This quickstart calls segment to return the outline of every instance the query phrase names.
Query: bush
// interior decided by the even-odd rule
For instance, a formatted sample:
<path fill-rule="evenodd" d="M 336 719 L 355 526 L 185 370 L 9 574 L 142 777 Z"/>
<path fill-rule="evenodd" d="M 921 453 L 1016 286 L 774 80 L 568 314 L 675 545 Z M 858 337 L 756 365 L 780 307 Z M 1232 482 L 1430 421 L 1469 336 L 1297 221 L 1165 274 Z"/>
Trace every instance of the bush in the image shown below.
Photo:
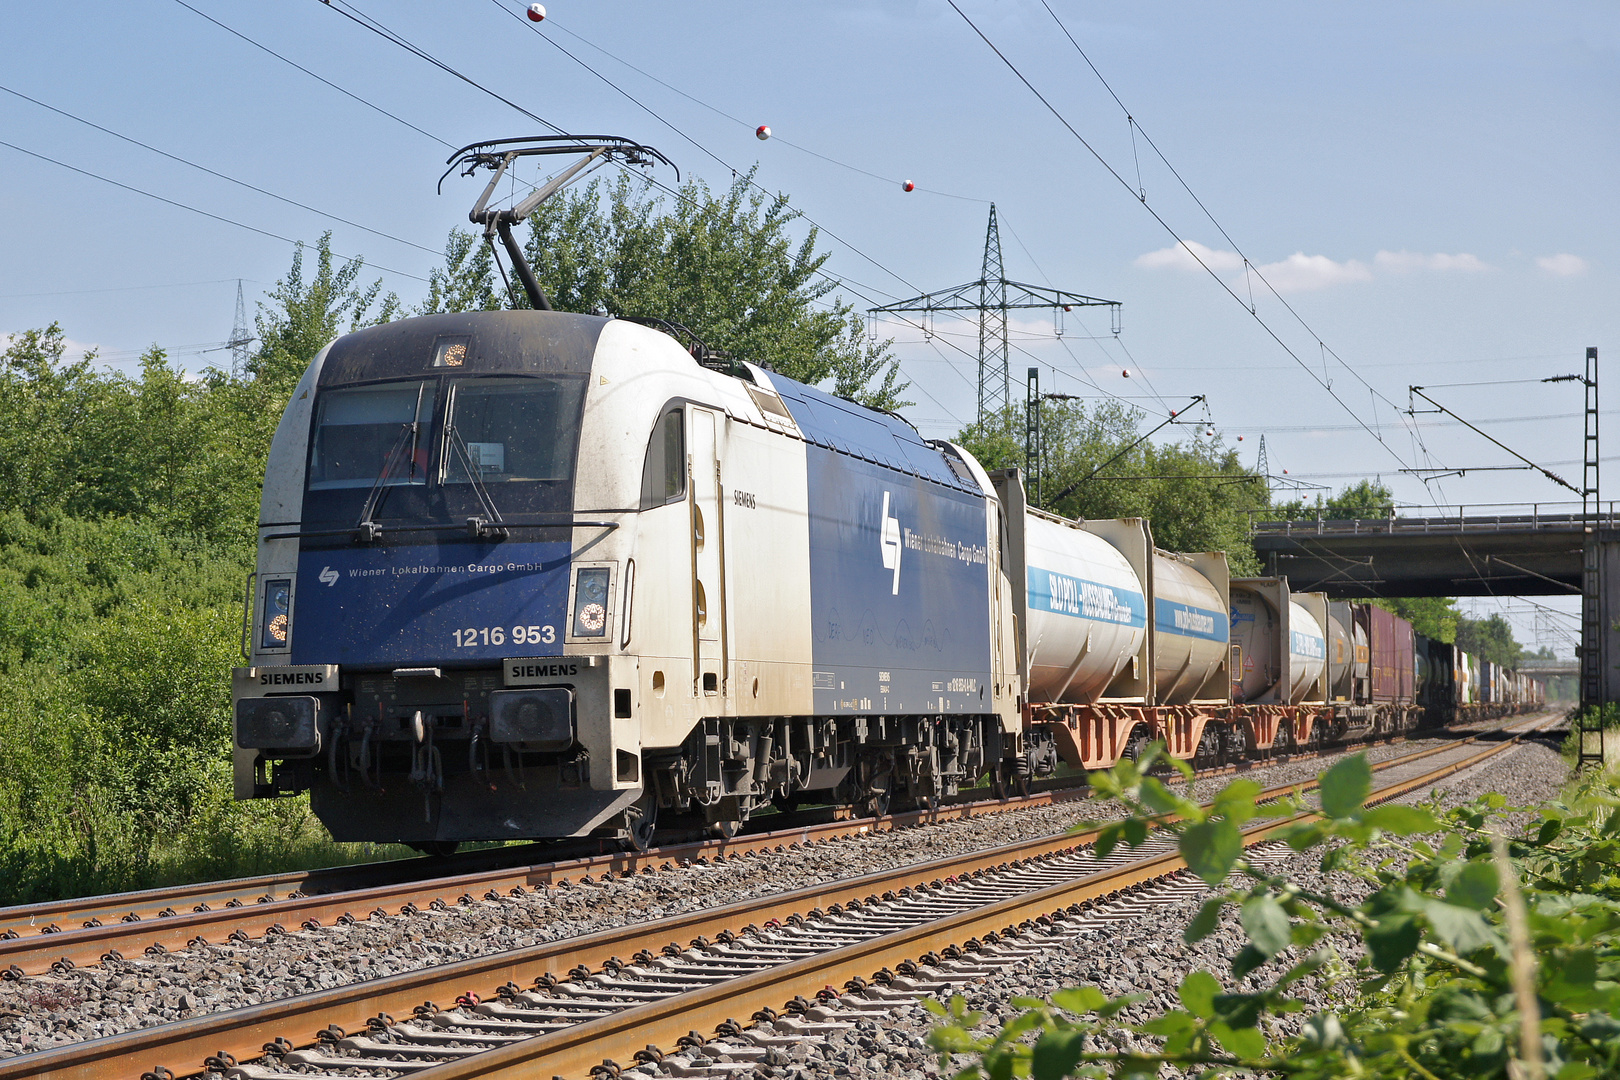
<path fill-rule="evenodd" d="M 1128 761 L 1093 777 L 1099 792 L 1123 798 L 1132 812 L 1098 839 L 1100 854 L 1124 840 L 1136 844 L 1173 814 L 1182 858 L 1216 891 L 1184 933 L 1190 943 L 1211 934 L 1225 908 L 1236 907 L 1249 943 L 1230 960 L 1234 978 L 1256 977 L 1252 992 L 1226 992 L 1210 972 L 1193 971 L 1180 983 L 1181 1008 L 1167 1010 L 1144 1024 L 1126 1024 L 1120 1014 L 1140 997 L 1109 997 L 1092 986 L 1060 991 L 1047 1000 L 1014 999 L 1018 1014 L 991 1037 L 972 1033 L 982 1017 L 964 1012 L 960 1000 L 934 1008 L 947 1020 L 930 1035 L 935 1049 L 974 1058 L 958 1077 L 1156 1077 L 1165 1064 L 1208 1076 L 1268 1074 L 1295 1077 L 1554 1077 L 1565 1080 L 1615 1074 L 1620 1068 L 1620 937 L 1620 792 L 1612 775 L 1593 774 L 1567 798 L 1539 809 L 1527 830 L 1513 827 L 1524 816 L 1495 794 L 1450 811 L 1393 804 L 1366 809 L 1372 775 L 1363 755 L 1344 759 L 1322 776 L 1322 816 L 1286 826 L 1285 837 L 1297 851 L 1320 850 L 1322 869 L 1352 876 L 1366 896 L 1358 902 L 1304 888 L 1247 861 L 1239 830 L 1257 816 L 1293 813 L 1294 805 L 1256 806 L 1257 785 L 1244 779 L 1229 784 L 1206 811 L 1144 773 L 1160 755 L 1157 747 L 1139 766 Z M 1353 989 L 1343 1007 L 1313 1010 L 1291 990 L 1306 977 L 1345 980 Z M 1157 1051 L 1111 1051 L 1103 1033 L 1124 1030 L 1156 1040 Z M 1334 939 L 1347 935 L 1360 943 L 1359 956 L 1336 948 Z"/>

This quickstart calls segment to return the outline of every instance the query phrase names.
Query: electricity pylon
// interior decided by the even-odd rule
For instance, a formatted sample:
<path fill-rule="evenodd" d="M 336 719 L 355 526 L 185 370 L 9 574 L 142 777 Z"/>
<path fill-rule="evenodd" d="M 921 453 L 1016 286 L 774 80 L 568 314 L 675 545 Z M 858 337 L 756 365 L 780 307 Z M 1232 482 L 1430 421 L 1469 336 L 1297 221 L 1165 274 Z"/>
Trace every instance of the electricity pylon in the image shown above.
<path fill-rule="evenodd" d="M 869 315 L 920 313 L 925 334 L 932 334 L 932 318 L 935 312 L 977 312 L 979 323 L 977 418 L 983 424 L 992 416 L 999 422 L 1011 415 L 1008 406 L 1012 404 L 1009 365 L 1008 311 L 1041 308 L 1053 310 L 1055 332 L 1061 337 L 1061 313 L 1076 307 L 1108 306 L 1111 310 L 1111 330 L 1118 334 L 1120 302 L 1008 280 L 1004 275 L 995 204 L 991 204 L 980 279 L 869 310 Z"/>

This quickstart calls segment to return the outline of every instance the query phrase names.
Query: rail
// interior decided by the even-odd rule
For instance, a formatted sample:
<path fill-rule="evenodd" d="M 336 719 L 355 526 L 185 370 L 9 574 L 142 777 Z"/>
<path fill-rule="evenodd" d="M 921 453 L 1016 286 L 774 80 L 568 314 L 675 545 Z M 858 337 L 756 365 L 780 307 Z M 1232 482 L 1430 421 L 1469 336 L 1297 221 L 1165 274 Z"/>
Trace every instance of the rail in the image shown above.
<path fill-rule="evenodd" d="M 562 858 L 538 845 L 263 876 L 0 908 L 0 978 L 13 979 L 143 954 L 156 955 L 197 944 L 258 937 L 299 926 L 309 929 L 374 913 L 401 914 L 498 895 L 706 859 L 717 860 L 844 837 L 1045 806 L 1090 797 L 1083 776 L 1036 781 L 1031 795 L 985 800 L 972 790 L 950 798 L 934 810 L 901 811 L 878 818 L 857 818 L 833 807 L 790 815 L 784 828 L 774 816 L 754 820 L 765 828 L 730 838 L 668 844 L 642 852 L 618 851 Z M 1305 750 L 1196 770 L 1203 779 L 1330 756 L 1367 744 L 1404 741 L 1405 736 L 1384 734 L 1316 750 Z M 543 861 L 529 861 L 539 852 L 553 855 Z"/>
<path fill-rule="evenodd" d="M 487 1054 L 467 1048 L 479 1039 L 441 1033 L 437 1042 L 459 1041 L 459 1049 L 412 1045 L 425 1057 L 463 1057 L 413 1072 L 424 1080 L 442 1080 L 494 1074 L 583 1076 L 604 1057 L 628 1058 L 648 1042 L 668 1046 L 689 1029 L 737 1015 L 917 957 L 948 938 L 957 944 L 1007 925 L 1045 918 L 1069 905 L 1173 872 L 1182 866 L 1174 854 L 1137 859 L 1102 872 L 1073 873 L 1078 850 L 1095 839 L 1096 832 L 1053 836 L 812 886 L 633 926 L 622 927 L 140 1030 L 0 1061 L 0 1080 L 29 1077 L 93 1080 L 151 1074 L 189 1075 L 209 1056 L 211 1065 L 260 1057 L 267 1043 L 280 1047 L 287 1063 L 352 1068 L 360 1059 L 327 1060 L 332 1049 L 367 1051 L 378 1038 L 347 1038 L 342 1029 L 376 1032 L 385 1053 L 402 1052 L 388 1033 L 395 1013 L 425 1022 L 486 1029 L 534 1001 L 574 1016 L 566 1027 L 521 1023 L 502 1037 L 483 1036 Z M 766 966 L 731 963 L 731 942 L 840 918 L 841 912 L 877 909 L 880 927 L 863 940 L 812 950 L 776 945 Z M 972 892 L 1011 875 L 1025 883 L 1020 894 L 896 928 L 884 920 L 899 901 L 920 893 L 924 901 L 938 901 L 943 891 Z M 669 981 L 660 953 L 670 960 L 716 958 L 724 971 L 701 988 L 647 1001 L 655 994 L 618 991 L 591 980 Z M 1523 734 L 1379 791 L 1380 799 L 1416 790 L 1516 744 Z M 1379 772 L 1477 741 L 1479 737 L 1378 763 Z M 1068 859 L 1070 881 L 1041 887 L 1055 860 Z M 1272 799 L 1316 784 L 1274 786 L 1262 795 Z M 327 1034 L 311 1051 L 294 1049 L 318 1028 Z M 1279 823 L 1249 833 L 1250 843 L 1262 842 Z M 436 999 L 457 1002 L 448 1012 L 431 1003 Z M 518 989 L 532 980 L 535 993 Z M 688 947 L 664 943 L 692 940 Z"/>

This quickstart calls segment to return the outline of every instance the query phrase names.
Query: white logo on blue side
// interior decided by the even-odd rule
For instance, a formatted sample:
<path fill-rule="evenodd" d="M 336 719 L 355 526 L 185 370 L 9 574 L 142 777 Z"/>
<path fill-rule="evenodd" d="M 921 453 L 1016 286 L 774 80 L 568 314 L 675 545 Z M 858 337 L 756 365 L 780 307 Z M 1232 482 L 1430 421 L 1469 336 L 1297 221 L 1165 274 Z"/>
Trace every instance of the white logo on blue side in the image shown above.
<path fill-rule="evenodd" d="M 889 516 L 891 493 L 885 490 L 883 497 L 880 533 L 880 545 L 883 567 L 893 571 L 892 595 L 897 595 L 900 577 L 902 548 L 900 526 L 897 517 Z"/>
<path fill-rule="evenodd" d="M 340 575 L 329 566 L 325 566 L 318 576 L 318 580 L 323 584 L 329 587 L 334 586 L 339 579 Z"/>

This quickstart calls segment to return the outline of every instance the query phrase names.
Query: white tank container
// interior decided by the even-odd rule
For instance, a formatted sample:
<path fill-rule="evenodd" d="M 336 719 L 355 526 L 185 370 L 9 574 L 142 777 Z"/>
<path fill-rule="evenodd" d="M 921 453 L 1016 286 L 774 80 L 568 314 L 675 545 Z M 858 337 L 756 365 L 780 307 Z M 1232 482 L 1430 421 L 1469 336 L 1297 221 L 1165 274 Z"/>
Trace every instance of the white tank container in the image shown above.
<path fill-rule="evenodd" d="M 1098 536 L 1032 515 L 1025 516 L 1025 542 L 1028 617 L 1026 635 L 1030 670 L 1029 701 L 1085 703 L 1096 700 L 1142 646 L 1146 628 L 1147 607 L 1144 588 L 1124 555 Z"/>
<path fill-rule="evenodd" d="M 1155 551 L 1153 556 L 1155 641 L 1154 660 L 1157 704 L 1164 705 L 1187 704 L 1225 659 L 1228 651 L 1229 616 L 1224 598 L 1216 587 L 1193 567 Z"/>
<path fill-rule="evenodd" d="M 1331 659 L 1330 676 L 1333 680 L 1329 690 L 1330 698 L 1348 700 L 1352 691 L 1354 671 L 1354 647 L 1351 633 L 1340 619 L 1330 615 L 1328 632 L 1329 646 L 1329 655 Z"/>
<path fill-rule="evenodd" d="M 1290 601 L 1290 688 L 1288 699 L 1290 704 L 1296 704 L 1303 700 L 1309 688 L 1323 676 L 1327 652 L 1327 643 L 1321 625 L 1311 613 L 1299 604 Z"/>
<path fill-rule="evenodd" d="M 1237 699 L 1252 702 L 1274 690 L 1281 677 L 1280 652 L 1280 622 L 1273 604 L 1252 590 L 1234 585 L 1231 596 L 1231 643 L 1240 649 L 1242 672 L 1237 684 Z M 1289 684 L 1286 700 L 1290 704 L 1297 704 L 1316 680 L 1322 676 L 1327 654 L 1327 644 L 1319 623 L 1309 611 L 1296 602 L 1290 601 Z"/>

